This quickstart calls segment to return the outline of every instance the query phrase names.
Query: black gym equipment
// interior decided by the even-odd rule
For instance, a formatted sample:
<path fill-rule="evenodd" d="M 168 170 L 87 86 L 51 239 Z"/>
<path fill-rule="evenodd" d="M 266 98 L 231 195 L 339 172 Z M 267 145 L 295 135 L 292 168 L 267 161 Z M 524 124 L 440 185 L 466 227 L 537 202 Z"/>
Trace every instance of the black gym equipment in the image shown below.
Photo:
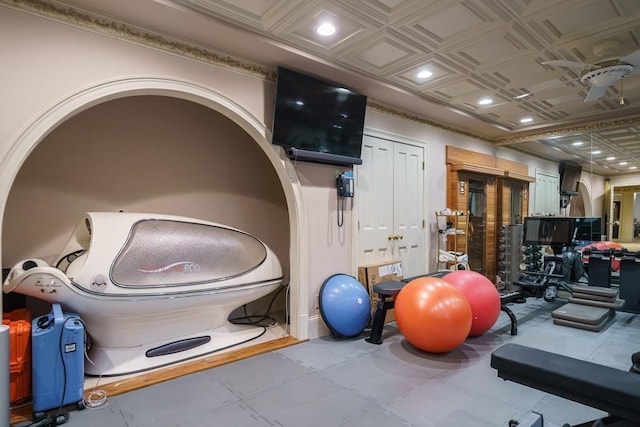
<path fill-rule="evenodd" d="M 611 280 L 612 262 L 614 255 L 614 249 L 597 250 L 591 249 L 587 249 L 582 253 L 588 257 L 589 272 L 588 277 L 588 282 L 589 286 L 611 287 Z"/>
<path fill-rule="evenodd" d="M 517 344 L 510 343 L 504 345 L 493 352 L 491 356 L 491 367 L 497 370 L 498 377 L 589 406 L 607 412 L 610 416 L 581 424 L 575 427 L 600 426 L 622 427 L 637 426 L 640 420 L 640 352 L 632 354 L 632 366 L 629 372 Z"/>
<path fill-rule="evenodd" d="M 636 252 L 620 251 L 615 254 L 620 257 L 619 284 L 619 288 L 620 298 L 625 301 L 622 311 L 634 313 L 640 313 L 640 253 Z"/>

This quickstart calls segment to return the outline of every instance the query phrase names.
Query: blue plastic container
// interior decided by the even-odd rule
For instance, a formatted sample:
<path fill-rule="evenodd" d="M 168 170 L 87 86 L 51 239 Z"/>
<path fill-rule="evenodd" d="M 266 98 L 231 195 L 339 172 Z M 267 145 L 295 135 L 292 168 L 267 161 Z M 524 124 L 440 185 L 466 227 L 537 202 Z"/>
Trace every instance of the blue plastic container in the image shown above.
<path fill-rule="evenodd" d="M 32 319 L 32 374 L 33 412 L 40 412 L 75 403 L 79 405 L 83 401 L 84 393 L 84 366 L 85 328 L 77 314 L 63 313 L 61 306 L 57 304 L 53 304 L 51 313 Z"/>

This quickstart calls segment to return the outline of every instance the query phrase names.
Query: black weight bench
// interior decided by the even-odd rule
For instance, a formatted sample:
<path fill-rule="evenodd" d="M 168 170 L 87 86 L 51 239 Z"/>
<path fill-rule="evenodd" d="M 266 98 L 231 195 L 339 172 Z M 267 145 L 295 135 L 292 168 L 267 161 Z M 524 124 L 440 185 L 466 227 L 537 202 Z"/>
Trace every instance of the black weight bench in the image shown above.
<path fill-rule="evenodd" d="M 373 285 L 373 292 L 378 293 L 378 300 L 375 312 L 373 316 L 371 331 L 370 336 L 364 340 L 373 344 L 382 344 L 382 333 L 387 310 L 394 308 L 395 303 L 394 298 L 406 284 L 419 277 L 435 277 L 442 278 L 450 271 L 441 271 L 422 276 L 407 278 L 400 281 L 386 281 Z M 517 319 L 513 313 L 505 304 L 519 300 L 525 297 L 519 292 L 510 292 L 500 295 L 501 303 L 501 310 L 505 312 L 509 317 L 511 322 L 511 335 L 517 335 Z"/>
<path fill-rule="evenodd" d="M 497 370 L 500 378 L 527 386 L 607 412 L 609 416 L 600 420 L 601 424 L 590 422 L 583 425 L 622 426 L 635 425 L 640 422 L 640 377 L 637 373 L 625 371 L 537 349 L 511 343 L 503 345 L 491 354 L 491 367 Z"/>

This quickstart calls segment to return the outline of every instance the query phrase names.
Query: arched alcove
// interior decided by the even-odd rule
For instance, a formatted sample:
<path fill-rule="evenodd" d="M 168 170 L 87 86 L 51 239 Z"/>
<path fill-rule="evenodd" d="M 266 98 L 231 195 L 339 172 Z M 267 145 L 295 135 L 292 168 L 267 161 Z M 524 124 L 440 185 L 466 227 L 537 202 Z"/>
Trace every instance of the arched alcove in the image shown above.
<path fill-rule="evenodd" d="M 589 217 L 593 216 L 593 203 L 590 189 L 586 182 L 581 179 L 578 184 L 578 195 L 571 197 L 571 203 L 569 216 L 582 217 L 582 216 Z"/>
<path fill-rule="evenodd" d="M 276 238 L 277 228 L 272 224 L 262 228 L 266 236 L 260 236 L 271 246 L 270 240 L 287 259 L 283 264 L 290 281 L 290 303 L 291 335 L 303 339 L 307 337 L 306 313 L 302 313 L 300 301 L 306 301 L 306 290 L 299 288 L 305 271 L 300 266 L 307 252 L 303 246 L 304 232 L 299 185 L 295 174 L 267 141 L 265 126 L 229 98 L 206 88 L 179 81 L 164 79 L 128 79 L 102 84 L 73 94 L 38 117 L 12 143 L 0 166 L 0 185 L 2 189 L 2 259 L 5 265 L 22 256 L 27 248 L 16 243 L 22 233 L 39 232 L 40 244 L 37 251 L 46 256 L 70 230 L 55 226 L 77 220 L 77 211 L 84 203 L 91 209 L 117 209 L 148 210 L 156 207 L 168 213 L 196 217 L 203 212 L 225 217 L 239 228 L 254 223 L 256 210 L 271 211 L 267 216 L 288 227 L 288 240 L 284 245 Z M 136 111 L 145 110 L 146 140 L 127 143 L 115 129 L 109 136 L 99 132 L 108 128 L 108 123 L 99 124 L 101 112 L 126 122 L 120 129 L 136 129 Z M 48 205 L 53 213 L 48 219 L 50 223 L 35 227 L 26 226 L 27 217 L 20 215 L 29 207 L 46 211 Z M 194 120 L 181 128 L 193 130 L 188 136 L 179 132 L 180 126 L 167 128 L 165 122 L 170 112 L 149 111 L 155 108 L 164 109 Z M 240 209 L 215 209 L 216 195 L 227 205 L 240 202 L 246 204 Z M 211 146 L 218 146 L 209 170 L 201 158 L 211 154 Z M 153 152 L 153 133 L 165 142 L 157 148 L 164 153 Z M 204 135 L 211 127 L 209 122 L 221 124 L 211 136 Z M 12 187 L 25 183 L 29 190 L 24 194 Z M 130 133 L 140 139 L 145 132 L 138 129 Z M 52 189 L 52 181 L 71 188 Z M 187 162 L 200 159 L 199 167 L 190 167 Z M 154 170 L 136 174 L 135 165 L 140 164 L 140 173 L 149 167 Z M 277 181 L 278 191 L 263 181 Z M 42 216 L 32 214 L 27 216 L 31 222 Z M 224 143 L 215 144 L 215 138 L 228 138 Z M 170 168 L 182 181 L 171 179 Z M 21 230 L 7 230 L 20 222 Z M 16 245 L 10 254 L 6 249 L 12 242 Z M 95 140 L 83 147 L 83 138 Z M 252 173 L 241 170 L 244 161 Z M 157 191 L 140 196 L 151 187 Z M 182 150 L 206 150 L 187 154 Z M 207 122 L 195 130 L 192 125 Z M 175 134 L 166 135 L 167 129 L 173 129 Z M 158 126 L 149 126 L 156 117 Z M 203 142 L 208 138 L 212 139 L 208 147 Z M 75 131 L 81 133 L 80 137 L 72 138 Z M 48 185 L 34 183 L 38 178 Z M 73 165 L 74 157 L 82 160 Z M 73 128 L 79 120 L 81 128 Z M 174 138 L 175 144 L 165 143 Z M 257 172 L 264 180 L 256 179 Z M 83 157 L 74 156 L 82 151 Z M 243 160 L 242 155 L 252 156 Z M 243 219 L 242 212 L 249 212 Z"/>

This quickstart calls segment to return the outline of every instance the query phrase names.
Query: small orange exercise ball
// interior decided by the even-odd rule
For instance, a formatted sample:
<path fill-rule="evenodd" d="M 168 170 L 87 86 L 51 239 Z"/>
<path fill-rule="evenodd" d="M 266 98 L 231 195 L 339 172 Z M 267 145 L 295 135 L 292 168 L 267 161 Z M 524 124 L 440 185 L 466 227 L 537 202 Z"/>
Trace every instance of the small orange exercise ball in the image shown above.
<path fill-rule="evenodd" d="M 470 331 L 472 320 L 472 312 L 469 304 L 463 293 L 442 279 L 431 277 L 423 277 L 411 281 L 401 289 L 394 302 L 396 322 L 401 332 L 410 344 L 426 352 L 439 353 L 449 352 L 463 343 Z"/>
<path fill-rule="evenodd" d="M 458 270 L 446 275 L 443 279 L 463 293 L 467 299 L 471 308 L 472 314 L 472 324 L 469 336 L 475 336 L 481 335 L 492 327 L 499 317 L 501 306 L 500 296 L 498 290 L 488 278 L 477 272 L 469 270 Z"/>

